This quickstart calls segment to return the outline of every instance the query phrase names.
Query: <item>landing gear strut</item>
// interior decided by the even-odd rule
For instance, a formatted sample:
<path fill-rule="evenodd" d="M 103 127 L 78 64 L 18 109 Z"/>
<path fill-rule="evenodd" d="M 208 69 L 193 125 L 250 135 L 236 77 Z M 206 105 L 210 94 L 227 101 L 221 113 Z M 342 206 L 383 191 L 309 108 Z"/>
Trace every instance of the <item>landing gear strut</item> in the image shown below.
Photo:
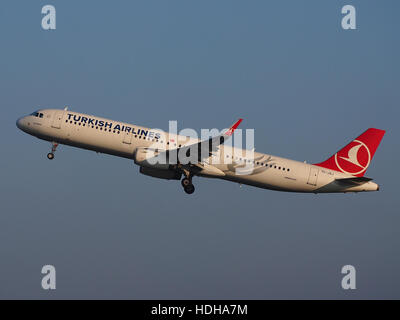
<path fill-rule="evenodd" d="M 195 190 L 195 188 L 193 184 L 192 183 L 192 176 L 189 171 L 185 170 L 184 171 L 185 178 L 182 179 L 181 183 L 183 187 L 185 192 L 188 194 L 192 194 Z"/>
<path fill-rule="evenodd" d="M 54 154 L 58 145 L 58 143 L 54 142 L 52 142 L 52 147 L 51 152 L 47 154 L 47 158 L 50 160 L 54 159 L 55 155 Z"/>

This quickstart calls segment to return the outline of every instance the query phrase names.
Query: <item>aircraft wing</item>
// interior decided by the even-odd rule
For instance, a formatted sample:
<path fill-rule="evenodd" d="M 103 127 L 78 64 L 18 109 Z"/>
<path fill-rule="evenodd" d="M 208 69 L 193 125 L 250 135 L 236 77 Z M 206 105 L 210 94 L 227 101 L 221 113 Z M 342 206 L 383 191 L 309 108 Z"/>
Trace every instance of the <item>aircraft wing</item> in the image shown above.
<path fill-rule="evenodd" d="M 178 154 L 184 154 L 189 157 L 191 152 L 195 151 L 197 154 L 197 161 L 202 162 L 204 158 L 211 157 L 212 153 L 218 151 L 219 145 L 223 144 L 227 139 L 231 137 L 234 132 L 241 123 L 243 119 L 240 118 L 227 130 L 222 134 L 218 136 L 189 145 L 180 148 L 164 151 L 167 153 L 167 157 L 169 157 L 170 153 L 174 152 L 178 152 Z"/>

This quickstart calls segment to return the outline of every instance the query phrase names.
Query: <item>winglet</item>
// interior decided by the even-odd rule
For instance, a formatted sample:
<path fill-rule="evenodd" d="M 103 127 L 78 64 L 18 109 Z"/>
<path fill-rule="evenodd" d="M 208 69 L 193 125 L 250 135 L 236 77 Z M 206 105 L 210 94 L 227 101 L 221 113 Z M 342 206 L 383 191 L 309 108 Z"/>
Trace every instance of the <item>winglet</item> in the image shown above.
<path fill-rule="evenodd" d="M 237 122 L 230 127 L 226 132 L 225 135 L 230 136 L 233 134 L 233 133 L 243 120 L 241 117 Z"/>

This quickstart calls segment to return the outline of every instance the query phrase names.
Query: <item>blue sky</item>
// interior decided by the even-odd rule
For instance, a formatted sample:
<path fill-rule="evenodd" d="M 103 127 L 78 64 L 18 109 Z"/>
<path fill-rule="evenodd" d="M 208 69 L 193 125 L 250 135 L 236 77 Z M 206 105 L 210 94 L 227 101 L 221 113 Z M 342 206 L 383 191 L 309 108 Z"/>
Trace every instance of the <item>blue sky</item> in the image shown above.
<path fill-rule="evenodd" d="M 3 118 L 0 139 L 2 149 L 0 191 L 0 253 L 2 258 L 0 278 L 0 298 L 265 298 L 400 298 L 398 214 L 399 104 L 399 3 L 395 1 L 160 1 L 6 1 L 0 4 L 1 53 L 0 70 L 1 101 Z M 136 166 L 128 160 L 62 146 L 51 163 L 46 158 L 50 145 L 16 129 L 15 119 L 38 108 L 54 107 L 61 108 L 66 105 L 72 110 L 146 126 L 167 129 L 169 120 L 177 120 L 180 128 L 224 128 L 240 117 L 244 118 L 241 128 L 255 128 L 255 150 L 303 161 L 318 162 L 325 159 L 367 128 L 374 127 L 388 130 L 366 174 L 382 186 L 382 192 L 352 195 L 308 195 L 281 193 L 215 180 L 196 179 L 196 192 L 191 197 L 183 193 L 179 182 L 163 181 L 140 175 Z M 57 290 L 47 293 L 40 288 L 41 266 L 53 264 L 57 271 Z M 48 3 L 57 9 L 57 30 L 48 32 L 41 29 L 41 7 Z M 357 271 L 357 289 L 352 292 L 341 290 L 341 266 L 353 264 Z M 341 7 L 347 4 L 353 4 L 357 11 L 357 31 L 341 29 Z"/>

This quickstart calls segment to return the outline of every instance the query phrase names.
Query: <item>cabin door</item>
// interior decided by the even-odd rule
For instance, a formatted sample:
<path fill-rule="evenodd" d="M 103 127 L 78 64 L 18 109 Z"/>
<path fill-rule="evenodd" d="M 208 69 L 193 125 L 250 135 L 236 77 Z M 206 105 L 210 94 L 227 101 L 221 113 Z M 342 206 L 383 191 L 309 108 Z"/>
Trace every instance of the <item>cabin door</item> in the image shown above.
<path fill-rule="evenodd" d="M 311 166 L 310 169 L 310 171 L 307 183 L 308 184 L 315 186 L 317 185 L 317 181 L 319 170 L 319 169 L 313 166 Z"/>
<path fill-rule="evenodd" d="M 65 111 L 66 110 L 56 110 L 54 114 L 52 124 L 51 126 L 54 128 L 60 129 L 61 128 L 61 124 Z"/>

